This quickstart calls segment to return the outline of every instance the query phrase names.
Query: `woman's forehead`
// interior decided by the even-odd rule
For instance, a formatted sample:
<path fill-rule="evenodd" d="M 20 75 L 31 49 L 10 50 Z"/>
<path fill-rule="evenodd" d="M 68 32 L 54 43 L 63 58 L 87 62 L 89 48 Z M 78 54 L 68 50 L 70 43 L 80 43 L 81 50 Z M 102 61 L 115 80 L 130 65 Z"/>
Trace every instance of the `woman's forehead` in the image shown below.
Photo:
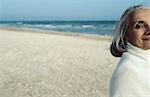
<path fill-rule="evenodd" d="M 150 9 L 146 8 L 148 9 L 139 9 L 134 11 L 131 15 L 132 20 L 137 21 L 139 20 L 150 21 Z"/>

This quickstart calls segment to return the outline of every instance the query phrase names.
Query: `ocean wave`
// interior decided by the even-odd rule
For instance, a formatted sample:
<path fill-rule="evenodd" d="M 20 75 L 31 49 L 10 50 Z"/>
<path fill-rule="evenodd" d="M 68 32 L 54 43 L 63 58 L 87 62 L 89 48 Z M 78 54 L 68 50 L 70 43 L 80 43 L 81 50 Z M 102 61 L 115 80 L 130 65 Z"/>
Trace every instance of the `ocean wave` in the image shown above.
<path fill-rule="evenodd" d="M 116 26 L 116 22 L 107 22 L 109 21 L 105 22 L 104 21 L 102 22 L 95 22 L 97 21 L 91 22 L 80 21 L 76 22 L 53 22 L 55 21 L 51 22 L 31 22 L 33 21 L 26 22 L 22 21 L 19 21 L 15 22 L 10 22 L 0 23 L 1 28 L 3 26 L 12 26 L 26 28 L 35 29 L 50 30 L 62 31 L 67 32 L 77 32 L 82 33 L 95 34 L 99 34 L 103 35 L 106 34 L 111 35 L 114 30 Z"/>

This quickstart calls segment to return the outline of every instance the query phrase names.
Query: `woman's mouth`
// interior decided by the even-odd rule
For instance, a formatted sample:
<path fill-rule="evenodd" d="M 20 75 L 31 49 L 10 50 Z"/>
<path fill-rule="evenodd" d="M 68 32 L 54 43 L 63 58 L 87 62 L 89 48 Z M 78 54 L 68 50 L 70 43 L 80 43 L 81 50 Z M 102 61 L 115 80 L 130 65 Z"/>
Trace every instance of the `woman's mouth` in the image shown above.
<path fill-rule="evenodd" d="M 142 38 L 142 40 L 146 40 L 150 41 L 150 35 L 143 35 Z"/>

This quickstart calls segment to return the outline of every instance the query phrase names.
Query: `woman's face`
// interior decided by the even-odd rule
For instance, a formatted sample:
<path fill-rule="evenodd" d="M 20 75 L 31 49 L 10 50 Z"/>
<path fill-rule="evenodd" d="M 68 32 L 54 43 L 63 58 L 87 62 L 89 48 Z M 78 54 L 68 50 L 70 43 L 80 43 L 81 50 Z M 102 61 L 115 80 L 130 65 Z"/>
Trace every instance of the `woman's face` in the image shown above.
<path fill-rule="evenodd" d="M 144 50 L 150 49 L 150 9 L 141 9 L 136 11 L 132 14 L 131 18 L 130 29 L 129 27 L 128 41 L 135 46 L 140 47 L 138 48 L 146 49 Z"/>

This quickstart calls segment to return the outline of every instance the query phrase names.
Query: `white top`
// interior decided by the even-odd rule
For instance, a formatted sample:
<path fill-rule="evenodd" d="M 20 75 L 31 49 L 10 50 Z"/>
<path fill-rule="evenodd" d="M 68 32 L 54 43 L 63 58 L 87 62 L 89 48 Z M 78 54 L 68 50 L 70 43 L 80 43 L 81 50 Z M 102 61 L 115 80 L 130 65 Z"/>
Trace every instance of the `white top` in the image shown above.
<path fill-rule="evenodd" d="M 150 97 L 150 50 L 144 50 L 134 46 L 132 44 L 128 43 L 127 46 L 127 52 L 124 52 L 114 72 L 112 76 L 112 78 L 110 82 L 110 97 Z"/>

